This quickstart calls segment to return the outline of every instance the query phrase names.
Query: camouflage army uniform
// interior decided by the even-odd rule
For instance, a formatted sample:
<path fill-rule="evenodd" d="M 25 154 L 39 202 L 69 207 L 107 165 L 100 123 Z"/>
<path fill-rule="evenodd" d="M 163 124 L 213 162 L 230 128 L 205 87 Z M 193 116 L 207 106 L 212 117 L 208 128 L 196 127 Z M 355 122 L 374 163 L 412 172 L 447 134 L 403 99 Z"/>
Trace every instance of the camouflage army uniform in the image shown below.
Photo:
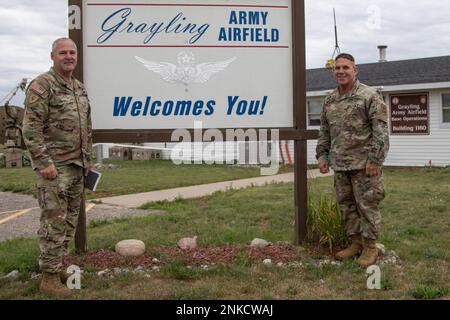
<path fill-rule="evenodd" d="M 335 172 L 335 189 L 348 236 L 360 234 L 365 238 L 374 240 L 378 239 L 381 216 L 379 209 L 379 204 L 384 197 L 383 175 L 368 178 L 364 172 L 368 161 L 381 167 L 389 151 L 389 137 L 387 121 L 387 108 L 380 94 L 375 90 L 357 81 L 351 92 L 341 95 L 337 89 L 325 98 L 321 119 L 321 127 L 316 152 L 316 156 L 319 162 L 331 160 L 331 164 Z"/>
<path fill-rule="evenodd" d="M 27 91 L 25 101 L 25 111 L 23 123 L 23 137 L 32 159 L 32 165 L 38 177 L 38 199 L 41 210 L 41 221 L 38 233 L 40 240 L 40 251 L 39 264 L 43 272 L 56 273 L 61 272 L 63 255 L 67 254 L 68 243 L 74 237 L 83 189 L 83 168 L 91 161 L 92 139 L 90 108 L 87 93 L 82 83 L 72 77 L 72 82 L 67 82 L 51 68 L 49 72 L 41 75 L 33 81 Z M 52 180 L 44 179 L 36 169 L 43 169 L 52 164 L 56 166 L 58 173 L 57 179 Z"/>

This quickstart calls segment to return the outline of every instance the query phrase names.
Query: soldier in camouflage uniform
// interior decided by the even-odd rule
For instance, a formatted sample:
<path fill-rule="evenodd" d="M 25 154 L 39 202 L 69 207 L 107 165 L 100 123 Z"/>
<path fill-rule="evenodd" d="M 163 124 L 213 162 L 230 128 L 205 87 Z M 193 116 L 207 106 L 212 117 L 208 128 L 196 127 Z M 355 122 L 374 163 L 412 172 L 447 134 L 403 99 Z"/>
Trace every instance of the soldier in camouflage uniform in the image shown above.
<path fill-rule="evenodd" d="M 72 292 L 60 282 L 67 278 L 67 274 L 62 270 L 63 257 L 68 253 L 68 244 L 75 234 L 83 189 L 83 177 L 92 167 L 91 155 L 92 145 L 91 113 L 87 94 L 83 84 L 75 79 L 72 75 L 77 63 L 77 49 L 75 43 L 69 38 L 60 38 L 53 43 L 51 55 L 53 66 L 50 70 L 34 79 L 27 90 L 25 101 L 25 111 L 23 123 L 23 138 L 31 156 L 33 168 L 37 176 L 38 199 L 41 210 L 40 228 L 38 232 L 40 243 L 39 264 L 43 274 L 40 290 L 44 293 L 57 296 L 67 296 Z"/>
<path fill-rule="evenodd" d="M 321 173 L 328 173 L 330 161 L 335 172 L 334 180 L 337 197 L 345 225 L 346 231 L 351 240 L 351 246 L 336 254 L 336 258 L 342 260 L 361 254 L 356 263 L 362 266 L 368 266 L 376 262 L 378 255 L 376 241 L 379 237 L 381 216 L 378 206 L 385 196 L 383 182 L 382 166 L 389 149 L 389 137 L 387 119 L 387 108 L 380 93 L 357 80 L 358 69 L 352 56 L 348 54 L 341 54 L 335 60 L 335 65 L 333 72 L 338 84 L 338 88 L 325 98 L 321 119 L 321 127 L 316 152 Z"/>

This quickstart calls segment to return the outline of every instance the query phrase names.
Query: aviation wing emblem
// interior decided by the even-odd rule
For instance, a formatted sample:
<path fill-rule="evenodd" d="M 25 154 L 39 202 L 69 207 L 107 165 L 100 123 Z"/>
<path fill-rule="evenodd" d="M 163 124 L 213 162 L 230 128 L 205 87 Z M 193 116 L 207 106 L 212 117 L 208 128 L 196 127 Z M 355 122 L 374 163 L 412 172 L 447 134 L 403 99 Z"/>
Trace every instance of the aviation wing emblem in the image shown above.
<path fill-rule="evenodd" d="M 147 69 L 160 75 L 163 80 L 170 83 L 179 83 L 187 86 L 193 83 L 205 83 L 215 74 L 226 69 L 231 63 L 238 58 L 234 57 L 224 61 L 207 63 L 202 63 L 195 66 L 195 55 L 191 52 L 182 52 L 178 54 L 177 65 L 167 62 L 158 62 L 146 60 L 135 55 L 136 60 L 142 63 Z"/>

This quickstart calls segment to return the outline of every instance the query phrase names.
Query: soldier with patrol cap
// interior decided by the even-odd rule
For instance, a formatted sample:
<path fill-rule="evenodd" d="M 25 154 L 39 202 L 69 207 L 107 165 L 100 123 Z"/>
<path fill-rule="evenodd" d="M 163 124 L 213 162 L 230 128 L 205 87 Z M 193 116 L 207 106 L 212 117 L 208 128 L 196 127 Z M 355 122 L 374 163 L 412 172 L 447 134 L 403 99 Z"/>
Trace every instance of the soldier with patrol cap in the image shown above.
<path fill-rule="evenodd" d="M 92 167 L 92 139 L 91 112 L 87 93 L 83 84 L 72 76 L 77 63 L 77 48 L 74 42 L 68 38 L 58 38 L 52 45 L 51 57 L 54 66 L 47 72 L 34 79 L 26 92 L 25 105 L 25 111 L 22 130 L 24 141 L 31 155 L 33 168 L 37 176 L 37 189 L 39 205 L 41 209 L 40 228 L 38 232 L 40 243 L 40 251 L 39 262 L 43 277 L 40 285 L 40 292 L 54 296 L 67 297 L 72 293 L 63 283 L 67 279 L 67 275 L 63 269 L 63 258 L 68 252 L 68 244 L 75 234 L 83 189 L 83 177 Z"/>
<path fill-rule="evenodd" d="M 373 89 L 359 82 L 357 78 L 358 72 L 353 55 L 343 53 L 336 57 L 333 73 L 339 87 L 326 97 L 321 116 L 321 127 L 316 152 L 320 170 L 324 174 L 329 172 L 330 162 L 335 172 L 334 180 L 336 193 L 347 234 L 351 240 L 351 245 L 344 250 L 337 253 L 336 258 L 340 260 L 348 259 L 360 254 L 357 263 L 362 266 L 366 267 L 375 263 L 378 256 L 376 241 L 379 237 L 381 216 L 378 206 L 385 196 L 383 181 L 382 166 L 389 150 L 389 137 L 387 119 L 387 108 L 380 93 Z"/>

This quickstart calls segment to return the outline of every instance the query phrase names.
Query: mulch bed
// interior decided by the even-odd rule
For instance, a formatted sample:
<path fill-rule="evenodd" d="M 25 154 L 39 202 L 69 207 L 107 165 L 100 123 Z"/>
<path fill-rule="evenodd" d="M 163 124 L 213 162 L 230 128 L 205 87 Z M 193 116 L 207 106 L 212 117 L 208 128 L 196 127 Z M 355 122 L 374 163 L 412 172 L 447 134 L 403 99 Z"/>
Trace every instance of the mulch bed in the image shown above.
<path fill-rule="evenodd" d="M 176 247 L 150 247 L 145 254 L 139 257 L 123 257 L 113 251 L 108 250 L 90 251 L 82 255 L 67 257 L 64 262 L 64 266 L 76 265 L 82 267 L 88 266 L 98 270 L 117 268 L 136 268 L 139 266 L 150 269 L 154 266 L 163 266 L 177 261 L 181 261 L 190 266 L 198 266 L 216 264 L 228 264 L 232 263 L 238 258 L 248 258 L 253 260 L 257 263 L 261 263 L 266 259 L 271 259 L 274 264 L 281 262 L 286 263 L 299 260 L 299 254 L 296 247 L 287 245 L 272 245 L 265 248 L 253 248 L 247 245 L 240 245 L 235 244 L 231 245 L 211 246 L 200 247 L 190 250 L 182 250 Z M 151 261 L 157 256 L 158 262 Z"/>

